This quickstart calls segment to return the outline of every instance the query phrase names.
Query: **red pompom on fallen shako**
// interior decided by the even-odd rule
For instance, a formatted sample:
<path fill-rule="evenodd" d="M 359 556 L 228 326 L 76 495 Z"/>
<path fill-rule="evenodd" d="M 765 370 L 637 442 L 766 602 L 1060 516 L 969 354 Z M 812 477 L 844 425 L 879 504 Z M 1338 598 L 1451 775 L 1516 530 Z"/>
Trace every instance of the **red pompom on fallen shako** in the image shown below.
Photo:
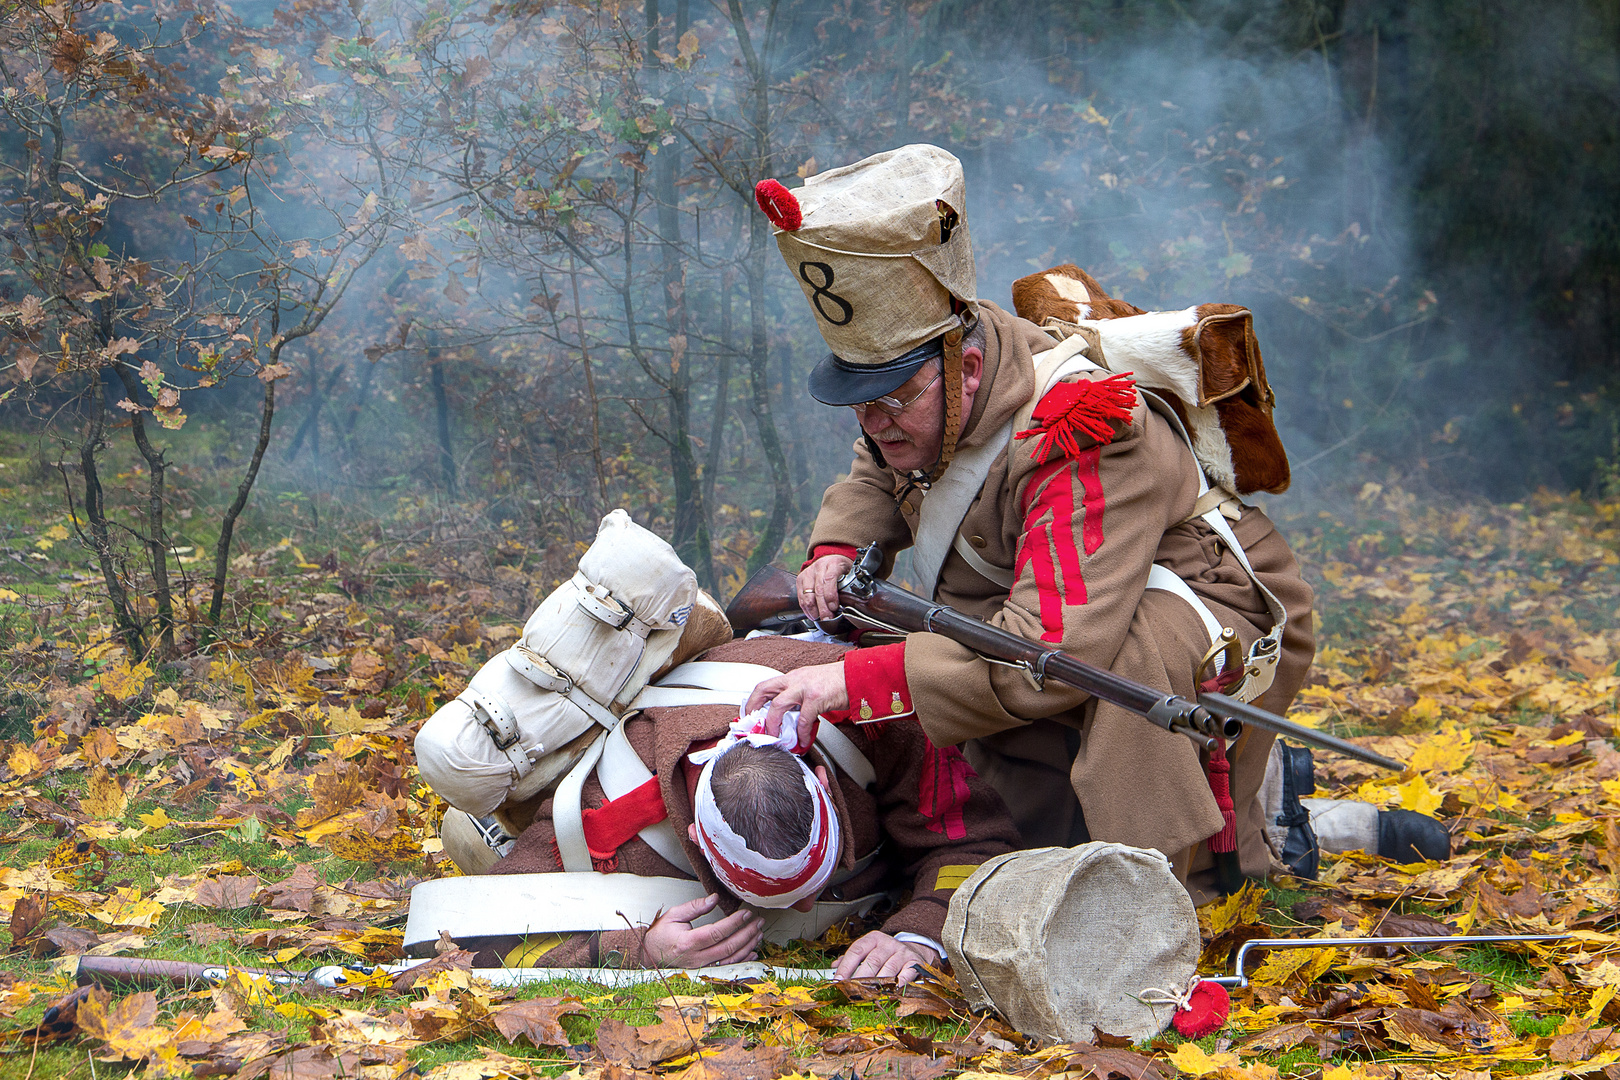
<path fill-rule="evenodd" d="M 758 183 L 755 190 L 756 200 L 760 208 L 775 226 L 787 232 L 797 231 L 802 226 L 802 211 L 797 199 L 791 192 L 775 179 L 767 179 Z"/>
<path fill-rule="evenodd" d="M 1218 983 L 1201 979 L 1191 990 L 1188 996 L 1186 1008 L 1177 1010 L 1172 1018 L 1172 1025 L 1179 1034 L 1190 1039 L 1200 1038 L 1220 1030 L 1226 1023 L 1230 1009 L 1230 1000 L 1225 987 Z"/>

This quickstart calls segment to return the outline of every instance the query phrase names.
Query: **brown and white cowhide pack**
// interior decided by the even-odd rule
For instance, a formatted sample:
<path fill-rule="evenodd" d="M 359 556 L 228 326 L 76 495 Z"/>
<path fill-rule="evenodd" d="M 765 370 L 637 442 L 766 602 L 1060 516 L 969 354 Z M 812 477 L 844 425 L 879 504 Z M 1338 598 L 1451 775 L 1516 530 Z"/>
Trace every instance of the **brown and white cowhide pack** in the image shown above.
<path fill-rule="evenodd" d="M 1080 332 L 1092 342 L 1086 351 L 1088 358 L 1115 373 L 1131 373 L 1138 384 L 1165 398 L 1187 427 L 1195 453 L 1212 483 L 1242 496 L 1257 491 L 1282 492 L 1290 485 L 1289 462 L 1272 418 L 1275 399 L 1267 381 L 1250 310 L 1233 304 L 1203 304 L 1177 311 L 1148 312 L 1122 300 L 1111 298 L 1089 274 L 1069 263 L 1018 279 L 1011 288 L 1015 312 L 1061 339 Z"/>

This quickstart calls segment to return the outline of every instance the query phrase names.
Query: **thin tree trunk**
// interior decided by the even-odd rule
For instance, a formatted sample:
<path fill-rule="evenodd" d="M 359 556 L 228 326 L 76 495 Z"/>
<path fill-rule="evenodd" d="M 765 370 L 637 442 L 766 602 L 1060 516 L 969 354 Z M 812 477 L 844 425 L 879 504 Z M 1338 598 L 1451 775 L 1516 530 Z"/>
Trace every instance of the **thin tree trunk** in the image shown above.
<path fill-rule="evenodd" d="M 729 401 L 729 395 L 734 349 L 733 316 L 733 293 L 735 284 L 733 272 L 729 267 L 722 273 L 720 302 L 721 348 L 707 454 L 702 480 L 704 497 L 704 506 L 710 517 L 710 530 L 712 536 L 713 524 L 714 489 L 722 458 Z"/>
<path fill-rule="evenodd" d="M 265 385 L 259 435 L 246 473 L 238 488 L 235 498 L 223 517 L 217 546 L 209 616 L 210 623 L 217 625 L 222 608 L 229 567 L 230 549 L 236 523 L 247 503 L 270 440 L 275 410 L 275 380 L 266 380 Z M 280 346 L 272 350 L 272 366 L 279 361 Z"/>
<path fill-rule="evenodd" d="M 608 506 L 608 494 L 603 463 L 599 407 L 582 315 L 577 268 L 574 256 L 570 253 L 569 270 L 573 297 L 576 329 L 578 334 L 587 394 L 591 417 L 591 452 L 598 484 L 598 512 L 605 512 Z"/>
<path fill-rule="evenodd" d="M 810 481 L 806 442 L 801 428 L 795 424 L 790 441 L 791 451 L 790 463 L 792 484 L 796 499 L 798 515 L 802 518 L 814 515 L 815 507 L 811 504 L 809 485 Z M 783 348 L 780 357 L 781 383 L 781 402 L 785 412 L 791 413 L 797 390 L 797 384 L 793 370 L 791 348 Z"/>
<path fill-rule="evenodd" d="M 765 291 L 767 229 L 762 215 L 751 215 L 750 252 L 747 265 L 751 330 L 751 345 L 749 363 L 753 410 L 758 436 L 768 464 L 774 492 L 772 511 L 765 529 L 749 559 L 748 570 L 750 575 L 767 565 L 775 556 L 784 538 L 793 495 L 787 464 L 772 411 L 768 365 L 768 332 Z"/>
<path fill-rule="evenodd" d="M 429 350 L 429 361 L 431 373 L 431 386 L 434 397 L 438 440 L 440 449 L 440 460 L 448 496 L 452 499 L 459 498 L 456 466 L 451 442 L 448 401 L 439 349 L 435 347 Z"/>
<path fill-rule="evenodd" d="M 108 523 L 105 513 L 103 488 L 99 480 L 97 458 L 105 428 L 106 402 L 100 373 L 95 376 L 91 393 L 94 399 L 94 410 L 91 422 L 81 447 L 80 462 L 84 480 L 84 500 L 86 519 L 90 529 L 88 545 L 96 556 L 106 587 L 118 635 L 132 659 L 137 662 L 144 656 L 145 646 L 141 630 L 130 609 L 128 593 L 121 578 L 110 540 Z"/>
<path fill-rule="evenodd" d="M 658 227 L 662 248 L 662 288 L 666 310 L 666 324 L 671 353 L 668 393 L 671 463 L 675 501 L 673 546 L 682 560 L 694 570 L 701 586 L 712 590 L 715 586 L 710 537 L 697 461 L 691 443 L 691 369 L 684 356 L 688 341 L 682 244 L 675 181 L 681 158 L 678 142 L 661 148 L 653 161 Z M 671 109 L 678 107 L 665 83 L 657 53 L 659 45 L 659 8 L 657 0 L 645 0 L 646 40 L 644 62 L 655 91 L 669 100 Z M 680 3 L 677 14 L 676 37 L 685 31 L 687 3 Z"/>
<path fill-rule="evenodd" d="M 340 362 L 330 374 L 323 389 L 319 387 L 318 379 L 311 382 L 318 387 L 306 418 L 297 430 L 287 452 L 287 459 L 292 460 L 296 457 L 305 439 L 311 438 L 312 455 L 319 456 L 319 419 L 325 400 L 329 398 L 337 382 L 346 369 L 346 365 Z"/>
<path fill-rule="evenodd" d="M 352 457 L 354 449 L 354 435 L 359 417 L 368 398 L 377 365 L 377 361 L 368 361 L 355 396 L 348 409 L 344 421 L 342 433 L 342 445 L 346 457 Z"/>
<path fill-rule="evenodd" d="M 748 284 L 751 333 L 749 364 L 753 410 L 759 439 L 768 464 L 774 491 L 772 510 L 766 526 L 749 559 L 748 570 L 752 574 L 773 560 L 785 535 L 793 494 L 786 460 L 771 408 L 768 363 L 768 318 L 765 293 L 766 253 L 769 231 L 767 220 L 749 206 L 751 191 L 740 191 L 749 220 L 749 254 L 744 266 Z M 774 2 L 768 5 L 767 28 L 760 50 L 754 47 L 739 0 L 728 0 L 728 12 L 751 83 L 749 90 L 749 122 L 753 129 L 754 149 L 753 176 L 761 180 L 772 172 L 769 105 L 769 66 L 765 51 L 770 47 L 776 7 Z"/>
<path fill-rule="evenodd" d="M 166 539 L 164 498 L 166 466 L 163 452 L 150 442 L 142 413 L 135 412 L 131 414 L 131 428 L 134 441 L 149 470 L 148 503 L 145 525 L 145 539 L 152 571 L 159 637 L 159 660 L 171 660 L 176 653 L 174 635 L 174 618 L 171 590 L 167 570 L 168 546 Z M 115 370 L 131 401 L 139 403 L 137 381 L 126 365 L 117 362 Z"/>

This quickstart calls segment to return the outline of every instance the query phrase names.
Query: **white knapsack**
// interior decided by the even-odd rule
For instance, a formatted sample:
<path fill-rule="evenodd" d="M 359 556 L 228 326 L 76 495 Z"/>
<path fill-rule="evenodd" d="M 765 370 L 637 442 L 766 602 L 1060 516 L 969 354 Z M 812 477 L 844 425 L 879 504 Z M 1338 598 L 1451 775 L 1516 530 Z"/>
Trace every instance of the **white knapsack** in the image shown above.
<path fill-rule="evenodd" d="M 675 653 L 685 624 L 700 595 L 694 574 L 663 539 L 634 523 L 623 509 L 616 509 L 603 518 L 595 541 L 581 559 L 577 573 L 546 598 L 528 620 L 518 643 L 489 660 L 473 677 L 465 691 L 436 711 L 417 735 L 416 752 L 420 772 L 437 794 L 475 818 L 548 789 L 578 761 L 600 732 L 613 729 L 630 701 Z"/>

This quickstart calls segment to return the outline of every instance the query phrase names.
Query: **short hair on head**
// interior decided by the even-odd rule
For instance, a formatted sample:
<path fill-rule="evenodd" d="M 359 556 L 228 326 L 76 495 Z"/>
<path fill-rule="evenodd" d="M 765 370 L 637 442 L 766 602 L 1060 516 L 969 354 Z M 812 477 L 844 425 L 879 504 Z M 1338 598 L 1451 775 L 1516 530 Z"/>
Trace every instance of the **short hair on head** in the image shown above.
<path fill-rule="evenodd" d="M 742 742 L 717 759 L 709 781 L 716 805 L 728 826 L 745 841 L 750 849 L 768 858 L 779 859 L 794 855 L 808 844 L 812 829 L 814 806 L 796 755 L 775 747 L 758 747 Z"/>
<path fill-rule="evenodd" d="M 984 351 L 987 339 L 987 320 L 981 316 L 965 332 L 961 343 L 964 350 L 971 347 L 976 347 Z"/>

